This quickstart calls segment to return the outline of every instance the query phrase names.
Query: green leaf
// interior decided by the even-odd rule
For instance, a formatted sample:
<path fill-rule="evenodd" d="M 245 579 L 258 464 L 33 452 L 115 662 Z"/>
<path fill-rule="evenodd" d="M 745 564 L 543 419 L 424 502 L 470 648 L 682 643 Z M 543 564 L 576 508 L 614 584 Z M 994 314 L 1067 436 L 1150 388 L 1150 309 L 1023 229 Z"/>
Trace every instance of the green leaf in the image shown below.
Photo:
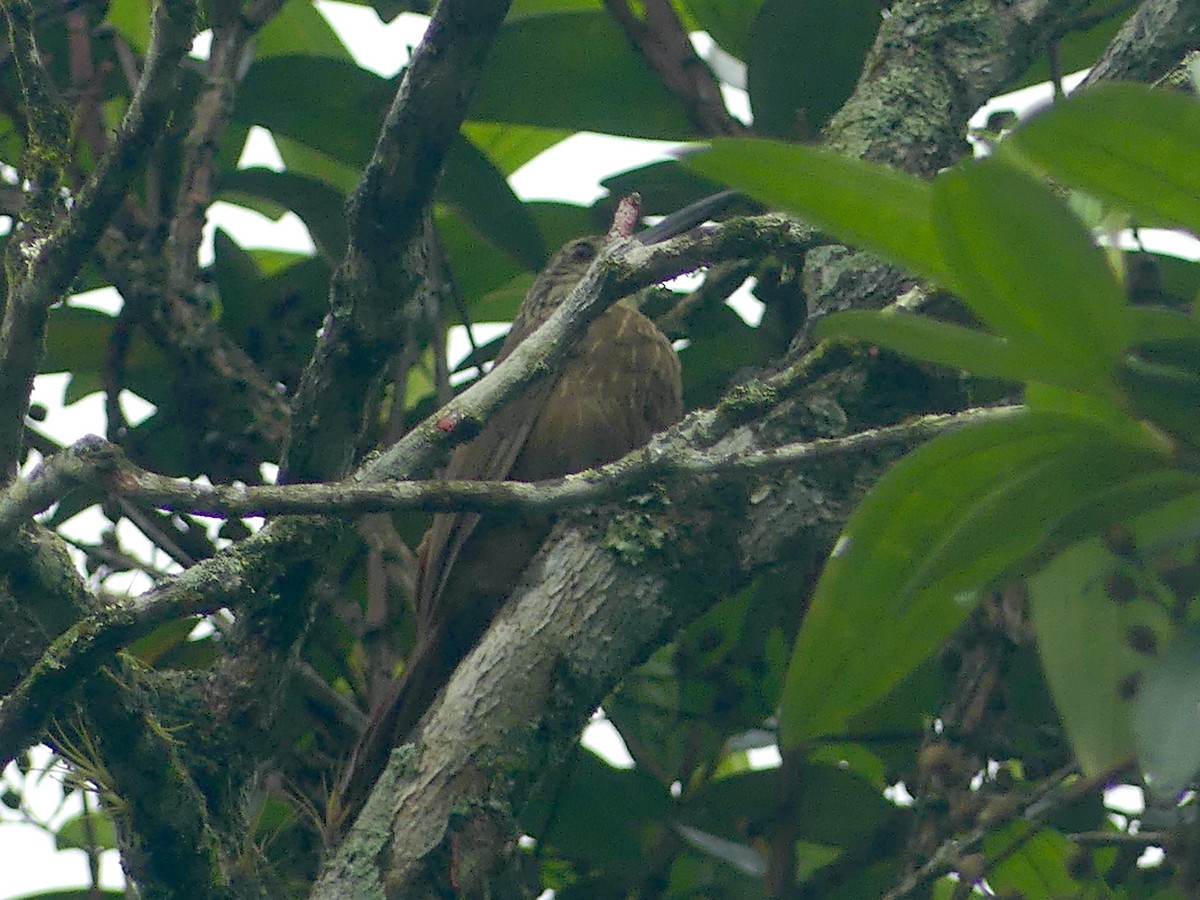
<path fill-rule="evenodd" d="M 1161 510 L 1164 506 L 1200 492 L 1200 474 L 1172 469 L 1156 469 L 1135 474 L 1093 494 L 1047 532 L 1045 546 L 1048 552 L 1053 552 L 1102 532 L 1115 523 L 1130 517 Z"/>
<path fill-rule="evenodd" d="M 595 11 L 603 9 L 602 3 L 597 0 L 514 0 L 506 18 L 507 21 L 574 11 Z"/>
<path fill-rule="evenodd" d="M 227 327 L 236 322 L 242 322 L 260 308 L 262 273 L 252 255 L 243 248 L 223 229 L 217 228 L 214 233 L 214 256 L 213 271 L 220 301 L 222 322 Z M 234 326 L 234 330 L 242 330 Z"/>
<path fill-rule="evenodd" d="M 684 397 L 687 408 L 710 405 L 716 402 L 725 391 L 738 370 L 748 366 L 765 363 L 766 359 L 758 331 L 745 323 L 736 312 L 726 305 L 719 303 L 695 310 L 688 318 L 688 346 L 680 352 L 684 373 Z"/>
<path fill-rule="evenodd" d="M 774 208 L 783 208 L 855 245 L 876 252 L 898 264 L 937 281 L 946 281 L 947 269 L 934 233 L 931 215 L 932 190 L 926 182 L 884 167 L 804 146 L 750 138 L 715 139 L 708 148 L 687 155 L 680 161 L 688 168 L 757 199 Z"/>
<path fill-rule="evenodd" d="M 307 176 L 334 186 L 345 196 L 356 186 L 360 176 L 360 169 L 336 159 L 329 155 L 306 146 L 281 134 L 276 133 L 272 135 L 286 169 L 290 172 Z"/>
<path fill-rule="evenodd" d="M 934 186 L 933 218 L 944 257 L 953 275 L 951 285 L 968 305 L 997 334 L 1033 348 L 1042 356 L 1061 355 L 1064 364 L 1103 382 L 1126 345 L 1129 333 L 1124 293 L 1109 270 L 1102 253 L 1078 219 L 1046 187 L 1014 169 L 991 162 L 965 164 L 938 177 Z"/>
<path fill-rule="evenodd" d="M 1070 22 L 1076 25 L 1087 25 L 1086 30 L 1071 32 L 1054 41 L 1053 68 L 1050 53 L 1044 50 L 1037 55 L 1028 70 L 1005 89 L 1013 91 L 1047 82 L 1058 73 L 1073 73 L 1092 66 L 1108 46 L 1128 15 L 1123 5 L 1105 0 L 1094 0 L 1090 3 L 1077 6 Z"/>
<path fill-rule="evenodd" d="M 255 45 L 255 59 L 262 59 L 275 56 L 302 54 L 311 57 L 327 57 L 352 61 L 352 56 L 324 17 L 311 2 L 292 2 L 283 4 L 258 35 Z"/>
<path fill-rule="evenodd" d="M 600 185 L 608 191 L 609 196 L 598 200 L 596 205 L 605 208 L 606 218 L 610 221 L 618 198 L 633 192 L 639 193 L 642 199 L 642 215 L 666 215 L 721 189 L 721 184 L 699 176 L 685 167 L 678 159 L 657 161 L 612 175 L 600 181 Z"/>
<path fill-rule="evenodd" d="M 247 125 L 260 125 L 276 135 L 282 135 L 356 169 L 361 169 L 373 152 L 380 122 L 393 92 L 393 84 L 347 60 L 299 55 L 269 57 L 254 64 L 239 90 L 234 118 Z"/>
<path fill-rule="evenodd" d="M 739 59 L 746 60 L 750 31 L 763 0 L 685 0 L 683 7 L 698 30 L 706 31 L 722 49 Z"/>
<path fill-rule="evenodd" d="M 522 269 L 511 257 L 488 242 L 456 211 L 445 207 L 436 207 L 435 212 L 436 226 L 456 283 L 468 305 L 474 322 L 511 320 L 516 308 L 480 308 L 478 300 L 510 284 L 514 278 L 522 274 Z M 448 315 L 457 316 L 457 311 L 445 310 Z"/>
<path fill-rule="evenodd" d="M 94 810 L 86 815 L 81 814 L 65 820 L 55 833 L 55 844 L 57 850 L 72 849 L 83 849 L 108 850 L 116 848 L 115 828 L 111 819 L 102 812 Z"/>
<path fill-rule="evenodd" d="M 137 53 L 144 53 L 149 43 L 150 34 L 151 6 L 150 0 L 111 0 L 104 20 L 116 30 Z"/>
<path fill-rule="evenodd" d="M 579 750 L 565 780 L 545 784 L 521 810 L 522 824 L 527 831 L 560 852 L 583 857 L 598 865 L 639 858 L 645 853 L 641 841 L 644 829 L 667 815 L 671 801 L 668 791 L 643 769 L 616 769 L 588 750 Z"/>
<path fill-rule="evenodd" d="M 1187 368 L 1154 362 L 1138 357 L 1130 357 L 1119 370 L 1119 379 L 1136 412 L 1176 438 L 1196 447 L 1200 444 L 1200 369 Z"/>
<path fill-rule="evenodd" d="M 879 345 L 906 355 L 967 371 L 977 376 L 998 378 L 1021 383 L 1041 381 L 1072 389 L 1085 389 L 1093 386 L 1093 380 L 1084 376 L 1072 365 L 1064 364 L 1060 355 L 1038 345 L 1011 342 L 980 331 L 901 312 L 849 311 L 830 315 L 818 322 L 815 333 L 820 338 L 850 338 Z"/>
<path fill-rule="evenodd" d="M 278 209 L 290 210 L 303 220 L 322 256 L 333 264 L 339 262 L 345 252 L 347 241 L 344 213 L 344 193 L 326 182 L 291 171 L 277 172 L 267 168 L 255 167 L 229 172 L 222 178 L 220 198 L 229 202 L 246 206 L 268 215 L 278 216 Z"/>
<path fill-rule="evenodd" d="M 105 364 L 114 322 L 113 316 L 90 308 L 66 305 L 52 308 L 49 312 L 45 352 L 40 363 L 39 373 L 69 372 L 72 377 L 67 389 L 66 402 L 70 404 L 102 388 L 101 372 Z M 124 358 L 125 386 L 145 399 L 157 405 L 166 400 L 172 375 L 168 370 L 166 359 L 161 350 L 139 331 L 134 331 Z"/>
<path fill-rule="evenodd" d="M 755 130 L 760 134 L 795 140 L 813 137 L 850 96 L 861 74 L 864 54 L 873 42 L 881 20 L 877 0 L 841 0 L 835 4 L 823 0 L 765 0 L 754 22 L 745 58 L 747 65 L 747 86 L 753 110 Z"/>
<path fill-rule="evenodd" d="M 484 154 L 460 134 L 455 139 L 446 156 L 436 195 L 441 202 L 453 207 L 487 240 L 529 269 L 540 270 L 545 264 L 547 255 L 541 232 L 527 207 L 516 197 L 503 174 Z"/>
<path fill-rule="evenodd" d="M 488 66 L 467 117 L 474 120 L 522 124 L 569 131 L 585 130 L 662 140 L 683 140 L 695 134 L 675 99 L 636 55 L 610 15 L 603 10 L 559 12 L 506 21 L 489 56 Z"/>
<path fill-rule="evenodd" d="M 942 436 L 911 453 L 884 476 L 851 517 L 820 581 L 798 637 L 783 695 L 780 736 L 788 746 L 841 729 L 849 718 L 886 694 L 954 631 L 974 606 L 978 590 L 1037 549 L 1046 532 L 1094 493 L 1156 464 L 1158 457 L 1115 443 L 1109 434 L 1077 420 L 1046 413 L 1028 412 Z"/>
<path fill-rule="evenodd" d="M 1128 716 L 1128 701 L 1122 698 L 1123 686 L 1143 662 L 1126 642 L 1127 630 L 1153 612 L 1148 600 L 1125 604 L 1114 603 L 1105 593 L 1105 574 L 1113 570 L 1114 560 L 1099 539 L 1091 539 L 1064 552 L 1028 580 L 1030 612 L 1047 681 L 1078 761 L 1086 775 L 1100 774 L 1133 752 L 1134 746 Z"/>
<path fill-rule="evenodd" d="M 757 878 L 764 876 L 767 871 L 767 862 L 757 848 L 743 841 L 735 841 L 691 827 L 675 821 L 674 827 L 685 840 L 699 851 L 732 866 L 744 874 Z"/>
<path fill-rule="evenodd" d="M 560 142 L 571 134 L 569 130 L 541 128 L 532 126 L 470 121 L 465 121 L 461 130 L 469 141 L 485 153 L 492 162 L 507 176 L 546 150 Z"/>
<path fill-rule="evenodd" d="M 1200 108 L 1195 99 L 1180 93 L 1131 84 L 1108 84 L 1084 91 L 1030 121 L 1001 146 L 1001 154 L 1014 152 L 1036 164 L 1053 177 L 1154 222 L 1170 223 L 1200 234 Z"/>
<path fill-rule="evenodd" d="M 1145 666 L 1139 686 L 1130 706 L 1133 735 L 1145 776 L 1147 788 L 1160 798 L 1172 799 L 1185 789 L 1200 770 L 1200 632 L 1193 629 L 1179 636 L 1159 657 Z"/>
<path fill-rule="evenodd" d="M 194 617 L 187 617 L 166 622 L 156 627 L 149 633 L 130 644 L 127 651 L 149 666 L 159 665 L 161 657 L 186 641 L 196 628 L 198 619 Z"/>
<path fill-rule="evenodd" d="M 46 348 L 39 365 L 39 373 L 83 371 L 99 372 L 104 363 L 108 338 L 114 322 L 112 315 L 93 309 L 66 305 L 51 308 L 48 318 Z"/>
<path fill-rule="evenodd" d="M 103 384 L 98 372 L 92 371 L 76 371 L 70 373 L 71 377 L 64 392 L 63 405 L 69 406 L 103 389 Z"/>
<path fill-rule="evenodd" d="M 221 328 L 246 351 L 272 379 L 284 384 L 292 384 L 311 355 L 313 338 L 327 309 L 330 265 L 320 256 L 295 256 L 292 263 L 265 275 L 262 256 L 273 257 L 272 251 L 246 252 L 227 239 L 216 245 L 217 259 L 214 267 L 222 300 Z"/>
<path fill-rule="evenodd" d="M 1128 311 L 1130 326 L 1130 343 L 1135 346 L 1157 342 L 1188 339 L 1195 345 L 1200 345 L 1200 322 L 1191 316 L 1177 311 L 1152 307 L 1131 307 Z"/>
<path fill-rule="evenodd" d="M 990 835 L 985 844 L 989 858 L 998 858 L 999 862 L 988 871 L 987 882 L 998 891 L 1016 896 L 1035 897 L 1079 897 L 1084 885 L 1073 878 L 1067 868 L 1068 862 L 1077 850 L 1077 845 L 1056 830 L 1043 827 L 1031 836 L 1026 837 L 1030 826 L 1024 822 L 1016 822 Z M 1005 852 L 1015 845 L 1017 849 L 1014 853 Z"/>

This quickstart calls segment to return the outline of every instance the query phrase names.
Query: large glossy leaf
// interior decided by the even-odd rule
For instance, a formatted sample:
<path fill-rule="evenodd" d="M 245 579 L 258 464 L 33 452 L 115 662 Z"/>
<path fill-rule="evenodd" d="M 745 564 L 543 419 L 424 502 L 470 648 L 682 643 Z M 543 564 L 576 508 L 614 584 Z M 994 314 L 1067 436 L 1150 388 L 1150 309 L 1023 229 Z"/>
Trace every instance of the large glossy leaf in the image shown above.
<path fill-rule="evenodd" d="M 723 50 L 742 60 L 747 59 L 750 31 L 763 0 L 685 0 L 682 6 L 696 29 L 706 31 Z"/>
<path fill-rule="evenodd" d="M 817 133 L 850 95 L 861 74 L 864 52 L 870 47 L 881 22 L 879 3 L 873 0 L 765 0 L 754 22 L 746 53 L 747 83 L 757 133 L 789 139 L 808 139 Z"/>
<path fill-rule="evenodd" d="M 735 188 L 774 208 L 785 209 L 855 245 L 876 252 L 931 279 L 944 282 L 947 270 L 933 232 L 930 185 L 918 179 L 881 166 L 804 146 L 747 138 L 715 139 L 707 149 L 685 156 L 681 162 L 687 167 L 722 184 Z"/>
<path fill-rule="evenodd" d="M 470 119 L 531 125 L 554 129 L 581 130 L 660 139 L 686 139 L 694 133 L 674 98 L 638 58 L 610 16 L 604 11 L 576 11 L 533 16 L 505 23 L 490 54 L 487 69 L 469 112 Z"/>
<path fill-rule="evenodd" d="M 455 208 L 488 241 L 531 270 L 540 270 L 546 262 L 546 251 L 541 232 L 526 206 L 516 197 L 503 174 L 483 153 L 460 134 L 452 144 L 446 158 L 436 194 L 438 200 Z"/>
<path fill-rule="evenodd" d="M 256 62 L 244 81 L 238 95 L 235 118 L 245 124 L 258 125 L 355 168 L 361 168 L 370 157 L 376 142 L 379 124 L 394 90 L 389 82 L 347 60 L 299 55 L 273 56 Z"/>
<path fill-rule="evenodd" d="M 1120 519 L 1145 514 L 1200 492 L 1200 474 L 1169 468 L 1160 468 L 1142 472 L 1092 494 L 1047 532 L 1045 543 L 1046 558 L 1064 548 L 1102 532 Z"/>
<path fill-rule="evenodd" d="M 1130 324 L 1130 341 L 1135 345 L 1154 342 L 1187 339 L 1200 346 L 1200 321 L 1186 314 L 1172 310 L 1150 307 L 1132 307 L 1128 313 Z"/>
<path fill-rule="evenodd" d="M 1200 233 L 1200 105 L 1187 95 L 1131 84 L 1111 84 L 1087 90 L 1033 119 L 1010 138 L 1011 150 L 1032 161 L 1055 178 L 1154 222 L 1166 222 Z"/>
<path fill-rule="evenodd" d="M 570 135 L 568 130 L 542 128 L 531 126 L 488 122 L 466 121 L 461 130 L 470 142 L 483 151 L 494 164 L 507 176 L 512 174 L 523 165 Z"/>
<path fill-rule="evenodd" d="M 820 581 L 798 637 L 783 696 L 781 735 L 788 746 L 840 729 L 849 718 L 887 693 L 953 632 L 974 606 L 977 590 L 1032 553 L 1050 528 L 1093 494 L 1155 465 L 1155 456 L 1114 443 L 1109 434 L 1080 421 L 1051 414 L 1029 413 L 945 435 L 916 450 L 887 473 L 851 517 Z"/>
<path fill-rule="evenodd" d="M 245 205 L 269 215 L 277 215 L 280 209 L 292 210 L 305 223 L 319 252 L 332 263 L 337 263 L 345 252 L 347 239 L 344 215 L 344 194 L 329 183 L 294 172 L 256 167 L 229 172 L 222 180 L 220 198 L 233 203 Z"/>
<path fill-rule="evenodd" d="M 1152 422 L 1173 437 L 1195 447 L 1200 445 L 1200 369 L 1175 365 L 1138 356 L 1128 358 L 1119 371 L 1119 379 L 1137 414 Z M 1153 350 L 1143 344 L 1142 350 Z M 1188 341 L 1171 343 L 1192 344 Z"/>
<path fill-rule="evenodd" d="M 953 274 L 951 284 L 969 306 L 997 334 L 1035 349 L 1048 360 L 1054 354 L 1102 387 L 1129 338 L 1125 297 L 1083 224 L 1046 187 L 1014 169 L 990 161 L 965 165 L 939 176 L 934 185 L 933 218 L 944 257 Z"/>
<path fill-rule="evenodd" d="M 321 56 L 347 60 L 353 59 L 348 50 L 313 3 L 305 1 L 284 3 L 276 14 L 260 32 L 255 43 L 255 56 L 259 59 L 275 56 L 303 54 L 313 57 Z"/>

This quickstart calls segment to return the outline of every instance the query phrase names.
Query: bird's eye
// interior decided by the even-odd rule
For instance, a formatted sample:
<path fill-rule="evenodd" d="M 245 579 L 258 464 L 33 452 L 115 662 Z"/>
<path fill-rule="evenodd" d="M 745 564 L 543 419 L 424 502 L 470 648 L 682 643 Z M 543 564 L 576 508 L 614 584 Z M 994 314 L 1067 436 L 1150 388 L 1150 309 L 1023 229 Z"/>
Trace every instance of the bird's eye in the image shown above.
<path fill-rule="evenodd" d="M 572 258 L 577 261 L 584 261 L 593 259 L 596 255 L 596 249 L 589 241 L 581 240 L 574 243 L 569 251 Z"/>

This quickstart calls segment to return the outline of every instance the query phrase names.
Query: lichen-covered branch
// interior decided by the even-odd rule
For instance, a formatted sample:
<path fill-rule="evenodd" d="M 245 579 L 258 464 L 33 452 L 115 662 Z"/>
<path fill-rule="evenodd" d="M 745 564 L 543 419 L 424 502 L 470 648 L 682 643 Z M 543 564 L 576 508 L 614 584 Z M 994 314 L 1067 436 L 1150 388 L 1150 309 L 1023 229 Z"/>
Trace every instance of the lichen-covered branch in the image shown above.
<path fill-rule="evenodd" d="M 814 462 L 892 445 L 907 446 L 962 427 L 1017 415 L 1023 407 L 1007 406 L 966 410 L 955 414 L 926 415 L 895 425 L 869 429 L 844 436 L 788 443 L 758 452 L 715 456 L 703 448 L 685 447 L 666 455 L 654 443 L 602 467 L 542 482 L 404 480 L 363 483 L 358 481 L 270 486 L 215 485 L 158 475 L 130 463 L 117 447 L 94 438 L 84 439 L 52 458 L 0 497 L 0 536 L 43 511 L 74 489 L 86 490 L 96 497 L 117 496 L 144 506 L 208 516 L 347 515 L 406 510 L 480 512 L 527 515 L 554 513 L 619 500 L 648 490 L 653 484 L 671 494 L 673 486 L 692 478 L 711 477 L 742 479 L 757 473 L 801 468 Z"/>
<path fill-rule="evenodd" d="M 21 750 L 22 741 L 34 740 L 53 709 L 53 701 L 93 672 L 118 649 L 163 621 L 229 607 L 239 616 L 239 626 L 276 653 L 284 653 L 290 635 L 307 620 L 307 612 L 274 602 L 265 584 L 287 572 L 288 560 L 308 559 L 309 548 L 329 543 L 338 526 L 329 520 L 286 518 L 276 521 L 250 539 L 188 569 L 174 581 L 81 621 L 51 646 L 42 661 L 0 708 L 0 755 Z M 692 268 L 715 255 L 756 246 L 759 252 L 792 241 L 805 245 L 819 239 L 813 233 L 778 216 L 767 216 L 755 227 L 737 222 L 647 248 L 624 239 L 607 248 L 559 311 L 497 369 L 414 430 L 397 447 L 367 462 L 345 489 L 354 491 L 382 481 L 415 477 L 446 446 L 450 431 L 463 431 L 470 415 L 482 420 L 532 378 L 561 364 L 590 322 L 614 300 L 652 282 Z M 89 483 L 110 485 L 121 496 L 123 478 L 135 493 L 140 476 L 108 444 L 94 438 L 80 443 L 68 454 L 55 457 L 0 499 L 0 521 L 17 524 L 55 494 Z M 316 485 L 306 490 L 326 494 L 338 487 Z M 305 486 L 291 486 L 292 496 L 304 496 Z M 777 378 L 781 386 L 793 380 L 788 372 Z M 240 488 L 220 488 L 234 498 Z"/>
<path fill-rule="evenodd" d="M 1091 68 L 1082 86 L 1113 80 L 1153 82 L 1172 70 L 1188 52 L 1194 51 L 1200 43 L 1200 6 L 1189 0 L 1144 0 L 1134 14 L 1126 21 L 1096 64 Z"/>
<path fill-rule="evenodd" d="M 266 529 L 238 545 L 235 551 L 227 552 L 188 569 L 173 580 L 144 593 L 101 608 L 70 626 L 52 642 L 40 660 L 0 704 L 0 764 L 6 764 L 20 751 L 38 741 L 51 717 L 58 714 L 72 691 L 124 646 L 158 625 L 183 618 L 214 613 L 226 606 L 251 613 L 275 604 L 275 585 L 289 566 L 311 559 L 315 547 L 325 546 L 330 534 L 321 528 L 320 521 L 296 517 L 282 521 L 275 529 Z M 299 625 L 280 611 L 279 617 L 292 629 Z"/>

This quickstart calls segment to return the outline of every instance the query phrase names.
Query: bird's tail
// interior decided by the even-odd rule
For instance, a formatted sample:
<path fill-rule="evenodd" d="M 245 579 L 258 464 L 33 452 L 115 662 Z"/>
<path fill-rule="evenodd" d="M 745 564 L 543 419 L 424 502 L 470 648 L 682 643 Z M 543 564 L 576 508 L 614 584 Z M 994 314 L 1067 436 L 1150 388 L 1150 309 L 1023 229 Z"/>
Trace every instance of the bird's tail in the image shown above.
<path fill-rule="evenodd" d="M 436 639 L 426 639 L 418 642 L 403 673 L 392 682 L 382 702 L 378 704 L 350 756 L 331 804 L 338 832 L 344 833 L 358 816 L 387 764 L 392 749 L 404 741 L 433 702 L 446 680 L 447 668 Z"/>

